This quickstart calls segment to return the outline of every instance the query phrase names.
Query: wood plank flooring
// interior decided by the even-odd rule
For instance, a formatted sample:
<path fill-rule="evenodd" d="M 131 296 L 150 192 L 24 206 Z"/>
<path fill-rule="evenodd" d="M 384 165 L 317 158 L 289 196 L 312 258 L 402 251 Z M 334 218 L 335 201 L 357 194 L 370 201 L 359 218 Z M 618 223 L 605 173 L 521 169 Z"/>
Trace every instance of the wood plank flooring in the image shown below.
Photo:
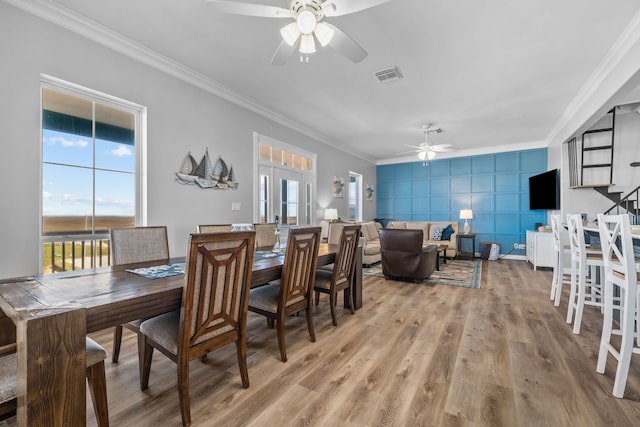
<path fill-rule="evenodd" d="M 339 309 L 339 327 L 333 327 L 325 298 L 314 314 L 317 342 L 310 343 L 304 316 L 287 318 L 287 363 L 280 362 L 275 331 L 267 328 L 264 319 L 250 313 L 248 349 L 250 388 L 242 390 L 234 346 L 211 353 L 206 363 L 192 361 L 190 381 L 193 426 L 612 426 L 640 426 L 640 356 L 634 355 L 624 400 L 611 396 L 615 366 L 611 356 L 604 376 L 595 372 L 602 316 L 597 308 L 586 307 L 581 334 L 576 336 L 565 322 L 568 293 L 566 288 L 559 308 L 549 300 L 551 270 L 534 270 L 526 261 L 484 261 L 480 289 L 398 282 L 364 276 L 364 307 L 353 315 L 346 310 Z M 148 390 L 139 392 L 135 336 L 126 329 L 119 364 L 106 363 L 111 426 L 181 426 L 175 365 L 156 351 Z M 91 335 L 110 352 L 112 332 L 106 331 Z M 89 397 L 87 401 L 87 425 L 96 425 Z"/>

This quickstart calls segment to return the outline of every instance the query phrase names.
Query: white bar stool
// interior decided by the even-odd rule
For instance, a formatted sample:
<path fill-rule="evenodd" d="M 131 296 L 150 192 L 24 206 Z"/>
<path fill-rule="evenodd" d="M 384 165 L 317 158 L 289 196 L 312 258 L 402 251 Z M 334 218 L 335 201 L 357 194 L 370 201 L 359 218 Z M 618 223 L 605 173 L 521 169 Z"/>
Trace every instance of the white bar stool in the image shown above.
<path fill-rule="evenodd" d="M 626 385 L 632 353 L 640 354 L 640 338 L 636 333 L 636 323 L 640 301 L 640 287 L 634 254 L 628 215 L 617 215 L 609 216 L 598 214 L 598 224 L 605 266 L 604 283 L 605 288 L 604 299 L 604 319 L 596 371 L 604 374 L 608 354 L 610 353 L 618 360 L 613 389 L 613 395 L 619 398 L 623 397 Z M 616 349 L 611 342 L 612 335 L 621 335 L 620 350 Z M 614 305 L 614 287 L 618 287 L 620 291 L 620 300 L 619 304 Z M 614 309 L 619 313 L 619 329 L 614 329 Z"/>
<path fill-rule="evenodd" d="M 560 215 L 551 215 L 550 218 L 552 229 L 554 249 L 554 259 L 553 274 L 550 295 L 550 300 L 554 300 L 554 306 L 559 306 L 562 293 L 562 288 L 564 284 L 571 285 L 571 279 L 570 281 L 571 270 L 565 266 L 565 261 L 571 255 L 570 248 L 566 243 L 566 237 L 563 232 Z"/>
<path fill-rule="evenodd" d="M 581 214 L 568 214 L 567 217 L 569 240 L 571 251 L 571 288 L 568 306 L 566 322 L 570 324 L 573 320 L 574 325 L 573 330 L 573 334 L 579 334 L 584 307 L 586 305 L 595 306 L 603 308 L 602 289 L 602 285 L 598 281 L 596 277 L 600 271 L 604 264 L 601 252 L 586 251 L 586 247 Z M 573 317 L 573 312 L 575 308 L 575 320 Z"/>

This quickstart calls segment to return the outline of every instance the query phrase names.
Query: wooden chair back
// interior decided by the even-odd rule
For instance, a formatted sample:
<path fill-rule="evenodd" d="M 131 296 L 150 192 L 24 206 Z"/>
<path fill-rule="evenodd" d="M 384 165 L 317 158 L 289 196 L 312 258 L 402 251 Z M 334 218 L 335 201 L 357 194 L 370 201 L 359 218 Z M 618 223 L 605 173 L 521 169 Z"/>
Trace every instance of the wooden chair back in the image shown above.
<path fill-rule="evenodd" d="M 232 224 L 209 224 L 207 225 L 198 225 L 197 228 L 197 232 L 200 233 L 215 233 L 228 232 L 232 231 Z"/>
<path fill-rule="evenodd" d="M 332 279 L 335 286 L 343 288 L 348 286 L 352 278 L 355 266 L 356 252 L 358 248 L 360 233 L 360 225 L 349 225 L 343 224 L 339 247 L 337 252 L 333 270 L 333 275 Z"/>
<path fill-rule="evenodd" d="M 293 313 L 311 305 L 311 299 L 315 276 L 320 238 L 321 227 L 303 227 L 289 229 L 281 280 L 279 304 L 280 312 Z"/>
<path fill-rule="evenodd" d="M 113 265 L 117 265 L 169 259 L 169 250 L 166 226 L 146 226 L 142 227 L 110 228 L 112 263 Z"/>
<path fill-rule="evenodd" d="M 211 350 L 235 341 L 242 336 L 246 336 L 246 322 L 248 307 L 248 297 L 251 280 L 255 239 L 255 231 L 208 234 L 191 234 L 185 276 L 180 325 L 179 341 L 180 345 L 179 351 L 183 356 L 179 358 L 187 362 L 206 354 Z"/>
<path fill-rule="evenodd" d="M 273 247 L 278 241 L 278 235 L 276 235 L 277 223 L 257 223 L 253 225 L 256 232 L 256 247 L 261 248 Z"/>

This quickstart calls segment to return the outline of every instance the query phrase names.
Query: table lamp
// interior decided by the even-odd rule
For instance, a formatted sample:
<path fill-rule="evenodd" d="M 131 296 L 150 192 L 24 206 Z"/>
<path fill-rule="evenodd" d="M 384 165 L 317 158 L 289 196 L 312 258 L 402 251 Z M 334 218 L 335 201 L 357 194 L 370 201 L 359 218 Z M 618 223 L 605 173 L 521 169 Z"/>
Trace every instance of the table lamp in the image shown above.
<path fill-rule="evenodd" d="M 334 221 L 338 219 L 338 213 L 337 209 L 331 208 L 326 208 L 325 211 L 324 215 L 324 219 L 330 222 Z"/>
<path fill-rule="evenodd" d="M 460 210 L 460 219 L 464 219 L 465 221 L 463 231 L 464 229 L 464 234 L 469 234 L 470 230 L 470 227 L 468 221 L 469 219 L 473 219 L 473 213 L 471 209 L 462 209 L 464 210 Z"/>

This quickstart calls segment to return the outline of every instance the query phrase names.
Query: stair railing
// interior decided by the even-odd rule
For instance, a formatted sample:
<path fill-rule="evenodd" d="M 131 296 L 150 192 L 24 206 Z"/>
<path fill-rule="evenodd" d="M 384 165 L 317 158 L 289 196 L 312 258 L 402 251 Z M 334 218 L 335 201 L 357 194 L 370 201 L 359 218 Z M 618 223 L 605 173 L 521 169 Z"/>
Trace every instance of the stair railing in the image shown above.
<path fill-rule="evenodd" d="M 640 192 L 640 185 L 633 190 L 604 212 L 605 215 L 612 213 L 615 208 L 615 214 L 620 214 L 620 208 L 624 209 L 626 212 L 631 214 L 631 219 L 633 224 L 638 224 L 639 218 L 639 208 L 638 204 Z"/>

